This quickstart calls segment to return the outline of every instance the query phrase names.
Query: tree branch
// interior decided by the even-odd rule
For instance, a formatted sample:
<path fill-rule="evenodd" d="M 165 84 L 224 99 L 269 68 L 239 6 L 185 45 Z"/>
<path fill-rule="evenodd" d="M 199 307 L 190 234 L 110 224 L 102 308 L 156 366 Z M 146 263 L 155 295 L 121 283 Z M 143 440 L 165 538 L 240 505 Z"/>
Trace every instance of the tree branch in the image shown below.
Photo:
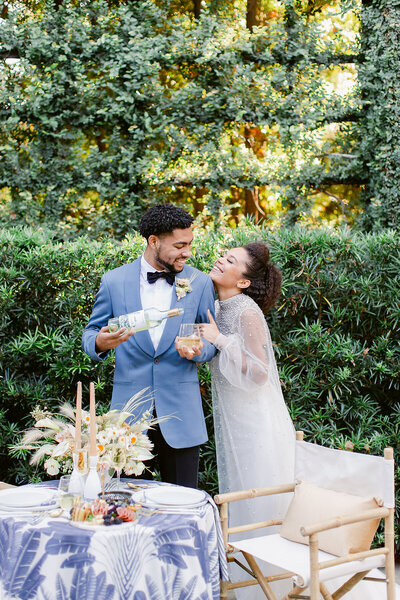
<path fill-rule="evenodd" d="M 366 179 L 356 175 L 342 177 L 331 174 L 318 180 L 318 182 L 309 181 L 305 181 L 306 186 L 321 192 L 325 192 L 324 188 L 334 185 L 351 185 L 360 186 L 367 183 Z M 186 179 L 173 178 L 157 184 L 157 186 L 164 187 L 170 186 L 187 188 L 194 187 L 205 187 L 210 188 L 210 178 L 209 177 L 198 178 L 194 181 Z M 253 180 L 250 182 L 245 178 L 239 177 L 230 182 L 230 186 L 253 190 L 256 187 L 262 187 L 279 184 L 280 180 L 276 179 L 266 180 Z"/>
<path fill-rule="evenodd" d="M 340 204 L 344 221 L 347 222 L 347 217 L 345 211 L 345 203 L 343 199 L 342 199 L 338 196 L 330 192 L 323 188 L 317 187 L 316 190 L 324 194 L 333 199 Z"/>
<path fill-rule="evenodd" d="M 273 64 L 289 65 L 294 66 L 299 63 L 304 61 L 304 56 L 292 57 L 289 62 L 285 57 L 285 54 L 281 51 L 272 49 L 271 54 L 271 58 L 265 57 L 254 53 L 254 54 L 244 51 L 240 53 L 244 63 L 255 63 L 268 65 Z M 311 62 L 322 65 L 329 65 L 350 64 L 363 62 L 364 58 L 362 54 L 348 54 L 344 53 L 332 54 L 323 53 L 308 57 Z"/>

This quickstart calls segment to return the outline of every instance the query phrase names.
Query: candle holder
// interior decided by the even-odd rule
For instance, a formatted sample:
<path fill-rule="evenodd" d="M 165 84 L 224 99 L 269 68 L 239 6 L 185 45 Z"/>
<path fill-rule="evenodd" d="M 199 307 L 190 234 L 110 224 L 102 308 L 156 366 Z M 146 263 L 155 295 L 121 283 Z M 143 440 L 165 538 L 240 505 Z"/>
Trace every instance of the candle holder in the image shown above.
<path fill-rule="evenodd" d="M 89 456 L 89 464 L 90 466 L 89 471 L 84 487 L 84 498 L 88 500 L 92 500 L 97 499 L 98 495 L 101 491 L 101 483 L 99 475 L 97 470 L 98 456 Z"/>
<path fill-rule="evenodd" d="M 87 456 L 86 461 L 84 460 L 83 451 L 77 453 L 73 453 L 73 470 L 71 476 L 69 487 L 69 493 L 84 495 L 84 490 L 87 477 Z M 86 462 L 86 468 L 81 464 Z"/>

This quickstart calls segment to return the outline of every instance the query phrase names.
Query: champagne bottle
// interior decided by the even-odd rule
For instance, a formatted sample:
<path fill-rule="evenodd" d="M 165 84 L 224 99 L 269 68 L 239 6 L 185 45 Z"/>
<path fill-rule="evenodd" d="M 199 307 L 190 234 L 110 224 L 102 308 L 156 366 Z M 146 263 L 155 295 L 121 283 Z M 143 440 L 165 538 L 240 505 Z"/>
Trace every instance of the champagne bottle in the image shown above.
<path fill-rule="evenodd" d="M 165 318 L 181 315 L 185 312 L 183 308 L 176 308 L 168 310 L 160 310 L 156 308 L 149 308 L 115 317 L 108 320 L 108 327 L 110 332 L 113 333 L 117 331 L 121 328 L 126 328 L 132 332 L 136 332 L 146 330 L 158 326 Z"/>

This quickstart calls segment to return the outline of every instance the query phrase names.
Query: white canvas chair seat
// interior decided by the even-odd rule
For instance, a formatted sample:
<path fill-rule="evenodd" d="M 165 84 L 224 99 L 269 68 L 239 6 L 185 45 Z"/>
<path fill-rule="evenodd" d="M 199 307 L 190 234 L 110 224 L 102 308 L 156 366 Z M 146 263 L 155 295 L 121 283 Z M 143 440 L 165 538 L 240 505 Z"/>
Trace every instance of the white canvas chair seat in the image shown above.
<path fill-rule="evenodd" d="M 295 573 L 294 582 L 301 587 L 308 587 L 310 582 L 310 551 L 308 546 L 287 540 L 278 534 L 273 534 L 241 541 L 229 542 L 232 547 L 284 570 Z M 374 568 L 383 567 L 385 563 L 385 556 L 371 556 L 366 559 L 329 567 L 320 571 L 320 581 L 326 581 L 343 576 L 350 576 L 360 572 L 369 571 Z M 318 550 L 318 559 L 321 563 L 325 561 L 338 558 L 337 556 Z"/>

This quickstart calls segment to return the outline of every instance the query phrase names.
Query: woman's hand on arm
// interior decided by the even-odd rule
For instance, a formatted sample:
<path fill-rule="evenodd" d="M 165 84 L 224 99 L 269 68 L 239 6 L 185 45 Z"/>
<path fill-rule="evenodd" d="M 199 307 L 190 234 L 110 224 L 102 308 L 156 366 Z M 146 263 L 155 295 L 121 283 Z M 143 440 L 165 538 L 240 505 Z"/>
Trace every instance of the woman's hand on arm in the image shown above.
<path fill-rule="evenodd" d="M 263 318 L 253 311 L 249 310 L 244 312 L 241 316 L 241 334 L 246 355 L 243 361 L 243 372 L 255 383 L 261 385 L 267 381 L 268 377 L 268 369 L 265 346 L 266 342 L 265 323 Z"/>
<path fill-rule="evenodd" d="M 266 341 L 265 324 L 263 318 L 254 309 L 246 310 L 240 315 L 240 327 L 238 332 L 225 338 L 227 342 L 221 350 L 219 357 L 219 367 L 221 372 L 224 376 L 231 384 L 244 390 L 249 391 L 256 389 L 264 384 L 268 378 L 268 367 L 266 357 L 265 345 Z M 219 338 L 216 343 L 219 344 Z"/>
<path fill-rule="evenodd" d="M 200 324 L 200 329 L 201 337 L 210 343 L 214 344 L 216 340 L 220 333 L 215 321 L 211 314 L 210 309 L 207 312 L 209 322 L 208 324 L 204 323 Z"/>

